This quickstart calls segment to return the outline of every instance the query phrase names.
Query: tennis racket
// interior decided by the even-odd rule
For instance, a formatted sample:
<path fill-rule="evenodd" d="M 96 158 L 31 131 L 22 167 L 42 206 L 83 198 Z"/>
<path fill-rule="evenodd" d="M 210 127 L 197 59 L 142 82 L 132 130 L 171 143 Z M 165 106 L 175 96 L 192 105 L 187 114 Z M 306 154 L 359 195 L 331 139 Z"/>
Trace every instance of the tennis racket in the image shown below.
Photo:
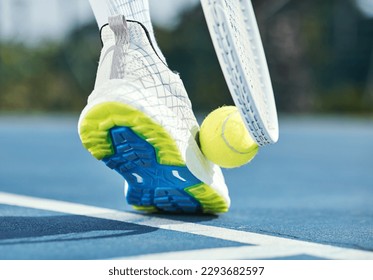
<path fill-rule="evenodd" d="M 236 106 L 239 110 L 249 132 L 260 147 L 278 142 L 279 132 L 277 113 L 275 101 L 270 77 L 263 47 L 254 11 L 250 0 L 201 0 L 202 7 L 216 53 L 231 95 Z"/>

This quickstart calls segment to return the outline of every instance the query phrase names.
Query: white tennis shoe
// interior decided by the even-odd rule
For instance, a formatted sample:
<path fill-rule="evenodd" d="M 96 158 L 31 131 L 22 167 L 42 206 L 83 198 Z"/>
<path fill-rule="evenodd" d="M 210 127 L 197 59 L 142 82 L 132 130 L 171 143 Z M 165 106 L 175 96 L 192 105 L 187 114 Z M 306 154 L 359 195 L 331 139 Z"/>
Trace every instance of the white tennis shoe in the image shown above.
<path fill-rule="evenodd" d="M 193 113 L 190 101 L 179 75 L 171 71 L 158 56 L 153 48 L 146 29 L 138 22 L 125 20 L 123 16 L 109 18 L 109 24 L 102 28 L 101 35 L 103 45 L 94 90 L 88 99 L 88 103 L 81 114 L 78 126 L 79 134 L 84 147 L 96 158 L 100 160 L 123 176 L 126 182 L 126 200 L 136 209 L 150 212 L 157 211 L 197 213 L 213 213 L 226 212 L 230 205 L 228 191 L 220 168 L 206 159 L 202 154 L 196 141 L 199 126 Z"/>

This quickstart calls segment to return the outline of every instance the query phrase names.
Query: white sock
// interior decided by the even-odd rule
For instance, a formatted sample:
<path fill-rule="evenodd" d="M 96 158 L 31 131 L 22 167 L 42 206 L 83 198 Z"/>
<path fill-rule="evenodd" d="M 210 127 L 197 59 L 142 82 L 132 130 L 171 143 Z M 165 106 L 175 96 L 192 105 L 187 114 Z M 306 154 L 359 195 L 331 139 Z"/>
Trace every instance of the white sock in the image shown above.
<path fill-rule="evenodd" d="M 165 62 L 166 61 L 156 41 L 149 10 L 149 4 L 148 0 L 89 0 L 97 22 L 100 29 L 104 25 L 108 23 L 108 17 L 116 15 L 121 14 L 125 16 L 126 20 L 132 20 L 137 21 L 144 25 L 148 32 L 153 46 L 155 50 L 161 59 Z"/>

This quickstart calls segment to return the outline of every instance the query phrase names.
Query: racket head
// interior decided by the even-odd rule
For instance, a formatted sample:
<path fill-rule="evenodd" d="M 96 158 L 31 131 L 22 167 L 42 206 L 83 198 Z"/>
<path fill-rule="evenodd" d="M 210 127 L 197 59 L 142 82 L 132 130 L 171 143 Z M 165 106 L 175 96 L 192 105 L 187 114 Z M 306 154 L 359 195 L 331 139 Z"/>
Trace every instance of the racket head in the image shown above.
<path fill-rule="evenodd" d="M 236 0 L 232 1 L 222 0 L 201 0 L 202 6 L 207 24 L 218 59 L 231 95 L 236 106 L 239 110 L 249 132 L 259 146 L 263 146 L 277 142 L 279 135 L 279 130 L 276 106 L 269 71 L 254 11 L 250 0 Z"/>

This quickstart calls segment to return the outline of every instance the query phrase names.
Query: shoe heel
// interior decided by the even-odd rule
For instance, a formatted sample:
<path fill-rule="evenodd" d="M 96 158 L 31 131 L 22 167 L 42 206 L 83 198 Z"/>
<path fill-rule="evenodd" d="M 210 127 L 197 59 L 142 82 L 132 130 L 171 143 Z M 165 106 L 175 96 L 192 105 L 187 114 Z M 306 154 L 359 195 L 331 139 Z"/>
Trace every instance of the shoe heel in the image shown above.
<path fill-rule="evenodd" d="M 79 133 L 83 146 L 96 158 L 103 161 L 107 166 L 120 174 L 128 183 L 126 198 L 129 204 L 134 205 L 135 209 L 147 212 L 163 211 L 174 212 L 196 213 L 201 212 L 210 213 L 227 212 L 228 206 L 224 199 L 215 191 L 195 177 L 188 169 L 175 142 L 170 135 L 164 128 L 142 112 L 128 105 L 117 102 L 105 102 L 95 106 L 88 111 L 80 122 Z"/>

